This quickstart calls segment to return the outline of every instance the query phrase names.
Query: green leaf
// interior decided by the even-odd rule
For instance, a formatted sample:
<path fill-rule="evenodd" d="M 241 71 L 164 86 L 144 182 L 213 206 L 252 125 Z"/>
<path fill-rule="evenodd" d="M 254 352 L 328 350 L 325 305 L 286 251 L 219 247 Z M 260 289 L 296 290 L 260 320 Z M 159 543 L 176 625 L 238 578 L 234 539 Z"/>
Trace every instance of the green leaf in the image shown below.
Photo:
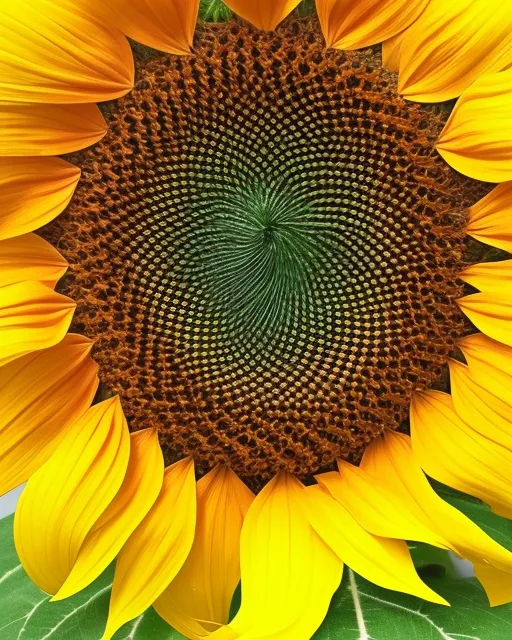
<path fill-rule="evenodd" d="M 20 564 L 13 544 L 12 529 L 13 515 L 0 521 L 0 640 L 98 640 L 102 637 L 106 622 L 113 574 L 113 568 L 108 569 L 93 585 L 70 599 L 61 602 L 49 603 L 49 596 L 37 588 L 27 576 Z M 126 625 L 115 635 L 114 640 L 182 640 L 182 635 L 171 629 L 151 608 L 137 619 Z"/>

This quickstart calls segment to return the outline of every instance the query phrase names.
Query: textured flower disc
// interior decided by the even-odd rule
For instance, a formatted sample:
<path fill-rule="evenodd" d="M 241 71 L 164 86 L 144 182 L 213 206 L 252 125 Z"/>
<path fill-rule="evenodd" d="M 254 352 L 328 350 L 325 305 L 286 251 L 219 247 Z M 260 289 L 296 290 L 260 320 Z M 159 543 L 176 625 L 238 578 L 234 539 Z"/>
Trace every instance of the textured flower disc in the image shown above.
<path fill-rule="evenodd" d="M 406 416 L 413 390 L 431 386 L 438 379 L 456 338 L 464 334 L 466 324 L 454 300 L 462 294 L 460 275 L 467 206 L 475 200 L 475 190 L 437 155 L 433 146 L 445 120 L 442 110 L 408 103 L 396 96 L 396 78 L 382 69 L 377 53 L 326 51 L 319 29 L 311 22 L 292 22 L 270 35 L 237 23 L 204 27 L 191 57 L 159 57 L 141 67 L 134 92 L 110 108 L 108 136 L 80 160 L 84 179 L 67 213 L 44 232 L 72 264 L 61 290 L 79 302 L 74 328 L 95 339 L 95 353 L 105 385 L 120 394 L 132 429 L 156 426 L 169 461 L 193 454 L 201 472 L 222 461 L 255 487 L 281 469 L 303 477 L 333 466 L 337 457 L 354 460 L 385 427 L 397 429 Z"/>

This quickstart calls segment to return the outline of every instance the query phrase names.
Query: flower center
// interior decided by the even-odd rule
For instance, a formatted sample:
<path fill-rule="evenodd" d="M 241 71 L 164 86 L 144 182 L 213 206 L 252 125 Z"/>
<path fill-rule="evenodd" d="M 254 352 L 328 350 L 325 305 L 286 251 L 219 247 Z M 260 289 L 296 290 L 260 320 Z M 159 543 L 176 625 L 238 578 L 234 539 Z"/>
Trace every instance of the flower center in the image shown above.
<path fill-rule="evenodd" d="M 192 57 L 160 57 L 140 68 L 138 85 L 130 95 L 109 108 L 109 135 L 82 159 L 83 181 L 69 210 L 46 231 L 72 264 L 61 288 L 79 302 L 74 328 L 96 339 L 95 353 L 107 388 L 120 394 L 132 429 L 158 426 L 168 461 L 192 454 L 203 471 L 222 461 L 255 486 L 283 469 L 304 477 L 332 466 L 337 458 L 357 459 L 368 443 L 386 428 L 397 429 L 406 417 L 413 390 L 430 386 L 439 378 L 457 337 L 464 333 L 464 320 L 454 300 L 461 295 L 460 273 L 468 182 L 445 165 L 432 148 L 444 121 L 440 110 L 407 103 L 396 96 L 395 77 L 381 69 L 375 53 L 324 51 L 323 39 L 313 22 L 292 20 L 272 35 L 233 23 L 205 28 Z"/>

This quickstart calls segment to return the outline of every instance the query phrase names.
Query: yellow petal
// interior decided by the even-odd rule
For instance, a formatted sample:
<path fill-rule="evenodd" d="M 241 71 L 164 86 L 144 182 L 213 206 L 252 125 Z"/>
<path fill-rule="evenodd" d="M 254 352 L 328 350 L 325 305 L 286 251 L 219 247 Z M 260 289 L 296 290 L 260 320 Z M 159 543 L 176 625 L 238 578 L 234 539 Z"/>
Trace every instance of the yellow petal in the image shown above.
<path fill-rule="evenodd" d="M 2 408 L 0 415 L 0 495 L 23 483 L 46 462 L 68 430 L 89 407 L 93 400 L 98 386 L 97 366 L 90 357 L 91 341 L 81 336 L 68 334 L 59 344 L 46 350 L 26 355 L 0 368 L 0 404 Z"/>
<path fill-rule="evenodd" d="M 93 0 L 93 6 L 95 12 L 114 28 L 119 29 L 131 38 L 156 49 L 177 55 L 185 55 L 190 53 L 199 9 L 199 0 L 132 0 L 128 3 L 124 0 Z"/>
<path fill-rule="evenodd" d="M 14 529 L 16 548 L 23 567 L 34 582 L 43 590 L 51 594 L 57 592 L 69 574 L 83 542 L 91 528 L 115 496 L 121 486 L 128 464 L 130 440 L 128 430 L 119 399 L 115 397 L 94 406 L 87 411 L 67 433 L 51 457 L 29 480 L 22 494 L 15 514 Z"/>
<path fill-rule="evenodd" d="M 8 105 L 0 104 L 0 156 L 49 156 L 69 153 L 80 150 L 100 140 L 106 133 L 106 124 L 97 106 L 92 104 L 86 105 Z"/>
<path fill-rule="evenodd" d="M 196 487 L 193 461 L 188 458 L 166 468 L 161 492 L 152 508 L 128 540 L 118 556 L 111 598 L 108 622 L 103 640 L 109 640 L 122 625 L 143 613 L 161 594 L 175 577 L 185 562 L 193 543 L 196 520 Z"/>
<path fill-rule="evenodd" d="M 34 234 L 29 234 L 0 241 L 0 287 L 26 280 L 37 280 L 53 288 L 66 271 L 68 265 L 64 258 L 47 242 L 42 238 Z"/>
<path fill-rule="evenodd" d="M 512 179 L 512 69 L 480 77 L 462 94 L 450 116 L 436 145 L 436 149 L 451 166 L 461 173 L 475 179 L 490 182 L 503 182 Z"/>
<path fill-rule="evenodd" d="M 395 72 L 399 72 L 400 56 L 401 46 L 405 32 L 396 35 L 382 43 L 382 66 L 390 71 Z"/>
<path fill-rule="evenodd" d="M 63 211 L 72 197 L 80 176 L 80 169 L 58 158 L 14 158 L 0 158 L 0 240 L 25 234 L 45 225 Z"/>
<path fill-rule="evenodd" d="M 13 2 L 3 2 L 0 8 L 0 101 L 5 102 L 60 103 L 88 103 L 109 100 L 122 96 L 132 88 L 134 72 L 133 60 L 128 42 L 120 32 L 108 29 L 97 21 L 74 0 L 17 0 Z"/>
<path fill-rule="evenodd" d="M 430 0 L 427 9 L 403 36 L 400 49 L 399 92 L 409 99 L 422 102 L 441 102 L 457 97 L 483 74 L 494 73 L 512 65 L 512 5 L 508 2 L 490 2 L 486 0 L 451 0 Z"/>
<path fill-rule="evenodd" d="M 391 539 L 373 535 L 364 529 L 343 505 L 340 501 L 334 499 L 325 489 L 318 485 L 309 487 L 306 491 L 308 496 L 307 509 L 311 524 L 326 543 L 338 556 L 343 563 L 368 580 L 382 587 L 410 594 L 440 604 L 447 604 L 447 602 L 423 583 L 417 574 L 406 543 L 401 540 Z M 341 488 L 340 497 L 343 496 L 343 485 L 340 474 L 332 474 L 337 476 Z M 330 481 L 331 488 L 334 481 Z"/>
<path fill-rule="evenodd" d="M 505 292 L 509 297 L 512 297 L 512 260 L 504 260 L 499 262 L 492 262 L 475 264 L 466 268 L 461 275 L 461 279 L 483 292 L 498 295 Z"/>
<path fill-rule="evenodd" d="M 495 567 L 482 563 L 475 563 L 474 566 L 476 578 L 480 581 L 486 592 L 491 606 L 497 606 L 512 602 L 512 578 L 510 573 L 496 569 Z"/>
<path fill-rule="evenodd" d="M 294 9 L 300 4 L 301 0 L 224 0 L 226 5 L 243 18 L 251 23 L 258 28 L 267 31 L 273 31 L 281 21 Z"/>
<path fill-rule="evenodd" d="M 198 481 L 197 488 L 198 509 L 195 539 L 190 553 L 180 572 L 154 604 L 155 611 L 170 625 L 188 638 L 199 639 L 228 622 L 230 607 L 234 591 L 240 580 L 240 533 L 245 516 L 255 496 L 229 468 L 219 466 Z"/>
<path fill-rule="evenodd" d="M 459 305 L 465 314 L 478 329 L 488 336 L 512 347 L 512 295 L 511 297 L 506 290 L 502 292 L 485 292 L 469 295 L 457 300 Z"/>
<path fill-rule="evenodd" d="M 287 474 L 279 474 L 257 495 L 248 512 L 242 529 L 241 546 L 242 602 L 238 613 L 229 625 L 212 634 L 213 640 L 237 638 L 270 638 L 282 640 L 309 640 L 321 623 L 326 614 L 330 601 L 341 580 L 342 564 L 337 556 L 323 541 L 311 526 L 304 508 L 307 498 L 304 488 L 299 481 Z"/>
<path fill-rule="evenodd" d="M 133 433 L 131 437 L 130 458 L 125 478 L 119 491 L 89 532 L 82 545 L 75 563 L 66 581 L 51 601 L 60 600 L 71 596 L 91 584 L 110 564 L 133 532 L 141 522 L 155 502 L 162 488 L 164 468 L 164 462 L 156 430 L 149 429 Z"/>
<path fill-rule="evenodd" d="M 342 49 L 355 49 L 365 47 L 382 42 L 406 29 L 423 11 L 427 5 L 429 0 L 360 0 L 356 2 L 352 0 L 316 0 L 318 15 L 327 46 Z"/>
<path fill-rule="evenodd" d="M 512 182 L 504 182 L 496 187 L 485 197 L 470 208 L 470 219 L 465 232 L 478 240 L 512 253 Z"/>
<path fill-rule="evenodd" d="M 27 281 L 5 286 L 0 289 L 0 366 L 26 354 L 53 346 L 63 339 L 69 327 L 76 305 L 72 300 L 60 294 L 54 292 L 50 287 L 35 281 Z"/>
<path fill-rule="evenodd" d="M 419 463 L 428 475 L 449 486 L 479 498 L 491 506 L 496 513 L 512 518 L 512 487 L 510 483 L 510 470 L 512 466 L 512 452 L 490 440 L 467 425 L 456 413 L 450 395 L 439 392 L 431 391 L 415 395 L 411 407 L 411 434 L 414 453 Z"/>

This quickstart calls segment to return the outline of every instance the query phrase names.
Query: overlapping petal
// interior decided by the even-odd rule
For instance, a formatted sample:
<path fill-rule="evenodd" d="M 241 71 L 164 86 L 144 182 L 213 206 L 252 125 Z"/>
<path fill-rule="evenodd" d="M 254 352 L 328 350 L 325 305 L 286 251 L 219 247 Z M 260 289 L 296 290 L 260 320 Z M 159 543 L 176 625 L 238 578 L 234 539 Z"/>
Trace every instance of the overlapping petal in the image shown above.
<path fill-rule="evenodd" d="M 101 574 L 114 559 L 122 547 L 147 514 L 158 497 L 162 487 L 164 470 L 164 462 L 156 430 L 149 429 L 131 434 L 130 458 L 126 474 L 118 493 L 102 514 L 85 538 L 69 576 L 52 600 L 59 600 L 70 597 L 90 584 Z"/>
<path fill-rule="evenodd" d="M 60 214 L 70 201 L 80 176 L 80 169 L 58 158 L 5 158 L 0 158 L 0 240 L 24 234 L 43 226 Z"/>
<path fill-rule="evenodd" d="M 213 640 L 228 640 L 236 638 L 278 638 L 282 640 L 308 640 L 323 620 L 333 594 L 341 580 L 342 564 L 335 553 L 331 550 L 312 528 L 304 509 L 306 497 L 304 488 L 299 481 L 287 474 L 280 474 L 267 484 L 257 496 L 249 509 L 242 529 L 241 544 L 242 603 L 239 611 L 229 625 L 212 634 Z"/>
<path fill-rule="evenodd" d="M 505 260 L 498 262 L 478 263 L 467 267 L 461 275 L 461 279 L 483 292 L 497 295 L 504 293 L 512 298 L 512 260 Z"/>
<path fill-rule="evenodd" d="M 112 591 L 108 621 L 103 640 L 109 640 L 122 625 L 143 613 L 162 593 L 175 577 L 183 565 L 192 547 L 196 522 L 196 486 L 193 461 L 187 458 L 165 469 L 162 489 L 154 505 L 128 540 L 118 556 Z"/>
<path fill-rule="evenodd" d="M 507 289 L 501 292 L 491 291 L 487 291 L 466 296 L 457 301 L 459 305 L 466 315 L 477 328 L 488 336 L 507 345 L 512 346 L 512 297 Z"/>
<path fill-rule="evenodd" d="M 450 116 L 436 145 L 436 149 L 451 166 L 463 174 L 475 179 L 490 182 L 503 182 L 512 180 L 512 68 L 502 72 L 481 76 L 462 94 Z"/>
<path fill-rule="evenodd" d="M 0 366 L 31 352 L 47 348 L 53 346 L 62 340 L 68 330 L 76 305 L 70 298 L 54 292 L 51 288 L 37 281 L 26 281 L 5 286 L 0 288 Z"/>
<path fill-rule="evenodd" d="M 512 4 L 508 2 L 490 2 L 486 0 L 455 0 L 448 2 L 444 0 L 430 0 L 425 11 L 411 27 L 400 37 L 399 92 L 409 99 L 422 102 L 439 102 L 455 98 L 483 75 L 503 70 L 512 65 Z M 389 46 L 384 56 L 389 56 Z"/>
<path fill-rule="evenodd" d="M 301 0 L 225 0 L 225 4 L 240 16 L 251 23 L 258 28 L 263 30 L 270 31 L 274 30 L 281 21 L 294 9 L 300 4 Z"/>
<path fill-rule="evenodd" d="M 470 218 L 465 232 L 478 240 L 512 253 L 512 181 L 500 184 L 496 187 L 486 196 L 470 208 Z"/>
<path fill-rule="evenodd" d="M 93 0 L 94 12 L 99 15 L 113 28 L 119 29 L 132 38 L 150 47 L 176 55 L 185 55 L 190 53 L 199 10 L 199 0 L 132 0 L 128 3 L 124 0 Z"/>
<path fill-rule="evenodd" d="M 382 42 L 406 29 L 409 25 L 421 15 L 430 0 L 360 0 L 356 3 L 352 0 L 316 0 L 318 15 L 327 46 L 349 50 L 365 47 Z"/>
<path fill-rule="evenodd" d="M 59 344 L 46 350 L 26 355 L 0 368 L 0 403 L 2 407 L 0 414 L 0 495 L 23 483 L 46 462 L 58 445 L 61 439 L 91 405 L 98 386 L 97 366 L 90 357 L 91 341 L 81 336 L 68 334 Z"/>
<path fill-rule="evenodd" d="M 101 139 L 106 133 L 106 124 L 97 106 L 92 104 L 78 105 L 34 105 L 16 104 L 12 105 L 0 104 L 0 156 L 49 156 L 65 154 L 80 150 L 93 144 Z"/>
<path fill-rule="evenodd" d="M 120 489 L 126 472 L 129 457 L 130 437 L 119 399 L 115 397 L 98 404 L 88 410 L 67 433 L 49 460 L 29 480 L 21 496 L 15 516 L 14 529 L 16 548 L 24 568 L 33 581 L 43 590 L 51 594 L 56 593 L 67 578 L 76 559 L 81 546 L 88 533 Z"/>
<path fill-rule="evenodd" d="M 449 486 L 479 498 L 491 506 L 496 513 L 512 518 L 512 487 L 510 483 L 510 470 L 512 466 L 512 451 L 476 431 L 463 421 L 456 412 L 450 395 L 435 391 L 430 391 L 415 395 L 411 408 L 411 435 L 414 452 L 418 461 L 427 474 Z"/>
<path fill-rule="evenodd" d="M 218 466 L 200 480 L 197 485 L 198 510 L 196 531 L 193 547 L 183 567 L 174 580 L 154 604 L 157 613 L 185 637 L 198 640 L 228 622 L 230 607 L 234 591 L 240 580 L 240 533 L 245 516 L 254 498 L 252 493 L 230 469 Z"/>
<path fill-rule="evenodd" d="M 0 9 L 0 102 L 53 103 L 62 104 L 96 102 L 117 98 L 128 92 L 133 87 L 134 67 L 130 47 L 122 34 L 116 30 L 109 30 L 92 16 L 83 5 L 72 0 L 17 0 L 13 2 L 2 2 Z"/>
<path fill-rule="evenodd" d="M 66 271 L 68 266 L 65 260 L 56 249 L 42 238 L 34 234 L 21 236 L 0 241 L 0 287 L 28 280 L 36 280 L 53 288 Z"/>

